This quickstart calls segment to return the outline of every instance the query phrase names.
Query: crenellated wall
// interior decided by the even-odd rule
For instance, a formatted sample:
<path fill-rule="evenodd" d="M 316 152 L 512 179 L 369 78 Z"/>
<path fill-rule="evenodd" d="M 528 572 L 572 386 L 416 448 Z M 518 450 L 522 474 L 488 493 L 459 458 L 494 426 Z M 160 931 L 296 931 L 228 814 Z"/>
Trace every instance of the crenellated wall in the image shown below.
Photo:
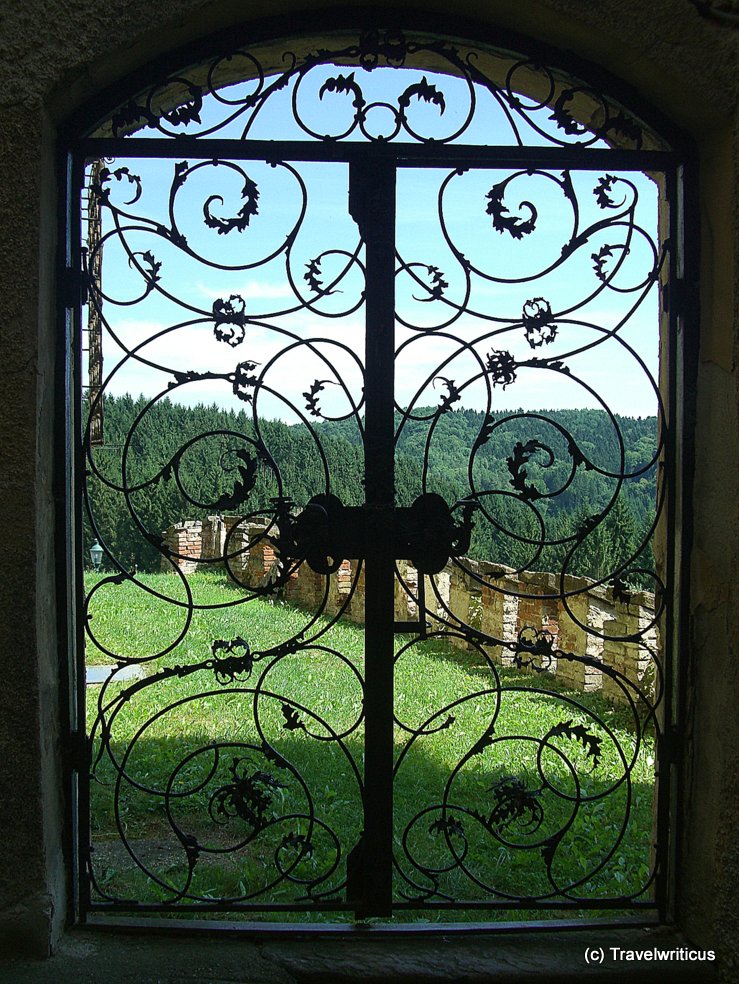
<path fill-rule="evenodd" d="M 548 572 L 522 572 L 489 562 L 463 557 L 432 577 L 424 576 L 425 604 L 430 630 L 451 629 L 460 623 L 501 642 L 497 645 L 483 644 L 496 663 L 531 673 L 546 672 L 556 676 L 560 682 L 584 692 L 598 691 L 613 702 L 625 702 L 641 693 L 652 695 L 655 684 L 655 656 L 660 648 L 654 618 L 654 595 L 646 591 L 617 594 L 585 577 L 565 576 L 561 586 L 559 576 Z M 169 528 L 162 535 L 168 554 L 162 556 L 161 570 L 177 568 L 186 575 L 221 562 L 225 554 L 232 575 L 247 587 L 262 588 L 275 580 L 280 560 L 274 541 L 265 535 L 265 524 L 243 523 L 236 517 L 209 516 L 205 521 L 186 521 Z M 364 623 L 364 571 L 357 561 L 345 560 L 330 577 L 313 571 L 306 562 L 299 566 L 278 590 L 285 601 L 333 615 L 339 613 L 355 623 Z M 408 561 L 398 561 L 395 591 L 395 618 L 399 621 L 417 621 L 419 573 Z M 461 634 L 451 634 L 450 642 L 461 649 L 473 649 L 476 645 Z"/>

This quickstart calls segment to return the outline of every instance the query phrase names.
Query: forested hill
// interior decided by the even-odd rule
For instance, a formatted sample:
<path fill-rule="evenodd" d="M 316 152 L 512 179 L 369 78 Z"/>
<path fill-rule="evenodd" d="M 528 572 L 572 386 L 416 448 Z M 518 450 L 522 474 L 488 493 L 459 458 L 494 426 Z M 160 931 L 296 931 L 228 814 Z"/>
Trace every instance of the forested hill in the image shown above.
<path fill-rule="evenodd" d="M 596 539 L 621 539 L 621 549 L 631 549 L 652 524 L 656 500 L 655 478 L 656 418 L 614 418 L 599 410 L 545 410 L 534 413 L 498 411 L 493 418 L 472 410 L 451 410 L 440 415 L 432 408 L 405 422 L 398 435 L 396 459 L 396 502 L 409 505 L 424 486 L 452 503 L 474 492 L 493 522 L 477 514 L 472 553 L 501 563 L 527 563 L 528 537 L 536 537 L 544 522 L 547 539 L 563 538 L 605 509 L 617 491 L 621 490 L 610 519 L 591 540 L 596 553 L 607 548 Z M 171 524 L 219 512 L 242 515 L 263 508 L 279 491 L 300 505 L 326 488 L 326 466 L 332 492 L 349 505 L 363 502 L 363 448 L 357 422 L 315 421 L 313 434 L 304 426 L 261 420 L 258 435 L 249 415 L 208 406 L 185 407 L 162 399 L 139 418 L 147 400 L 108 396 L 105 403 L 105 445 L 92 451 L 101 482 L 93 474 L 89 482 L 91 506 L 99 533 L 124 562 L 150 568 L 158 562 L 156 551 L 137 527 L 137 522 L 155 536 Z M 597 575 L 601 563 L 582 552 L 577 572 Z M 556 567 L 562 551 L 551 547 L 535 566 Z M 125 446 L 126 496 L 120 489 Z M 270 456 L 279 469 L 280 489 Z M 629 476 L 619 485 L 620 473 Z"/>

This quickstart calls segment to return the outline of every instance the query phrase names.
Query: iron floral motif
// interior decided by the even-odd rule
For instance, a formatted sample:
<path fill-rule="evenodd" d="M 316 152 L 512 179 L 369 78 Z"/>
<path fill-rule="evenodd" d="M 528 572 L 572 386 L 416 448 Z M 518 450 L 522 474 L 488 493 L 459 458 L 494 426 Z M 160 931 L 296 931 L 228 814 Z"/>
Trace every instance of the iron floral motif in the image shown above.
<path fill-rule="evenodd" d="M 250 826 L 255 832 L 261 829 L 268 820 L 274 790 L 287 788 L 271 774 L 258 769 L 249 770 L 248 764 L 242 766 L 242 760 L 234 758 L 230 767 L 233 782 L 222 786 L 213 793 L 209 806 L 209 813 L 215 823 L 224 824 L 237 816 Z"/>
<path fill-rule="evenodd" d="M 615 167 L 598 177 L 573 165 L 579 153 L 616 144 L 636 162 L 646 134 L 618 104 L 574 77 L 516 54 L 485 53 L 498 63 L 493 73 L 470 45 L 378 30 L 287 53 L 278 68 L 267 69 L 254 51 L 216 56 L 191 79 L 179 73 L 125 100 L 100 132 L 117 137 L 119 164 L 103 167 L 91 188 L 104 216 L 103 233 L 86 258 L 88 295 L 124 366 L 162 375 L 161 391 L 135 410 L 114 467 L 84 438 L 86 506 L 118 572 L 90 590 L 87 612 L 104 592 L 128 583 L 182 617 L 170 640 L 139 658 L 153 672 L 118 692 L 112 684 L 101 692 L 92 731 L 93 771 L 107 792 L 111 822 L 137 869 L 171 904 L 269 906 L 285 887 L 290 906 L 345 908 L 351 843 L 330 824 L 323 766 L 346 778 L 355 839 L 361 840 L 361 808 L 371 809 L 357 742 L 367 713 L 364 670 L 325 643 L 336 620 L 352 608 L 365 572 L 357 565 L 335 611 L 330 596 L 340 561 L 311 541 L 324 598 L 270 648 L 252 650 L 253 635 L 240 627 L 205 649 L 192 645 L 194 626 L 206 607 L 179 565 L 189 560 L 144 523 L 136 508 L 146 494 L 202 515 L 225 512 L 260 523 L 258 534 L 237 549 L 232 529 L 211 565 L 227 570 L 237 614 L 249 625 L 249 603 L 267 596 L 277 611 L 299 566 L 295 464 L 271 437 L 269 421 L 275 407 L 309 438 L 310 453 L 322 464 L 323 487 L 311 491 L 325 508 L 332 495 L 325 424 L 334 419 L 371 448 L 364 365 L 353 334 L 375 289 L 362 236 L 338 243 L 330 224 L 314 220 L 310 169 L 288 157 L 298 139 L 346 176 L 364 144 L 380 159 L 412 166 L 403 144 L 426 145 L 440 176 L 436 196 L 436 252 L 421 235 L 407 252 L 392 243 L 389 281 L 410 285 L 408 310 L 396 304 L 398 350 L 422 376 L 416 393 L 385 408 L 399 456 L 408 424 L 423 421 L 427 429 L 417 452 L 419 519 L 405 532 L 409 548 L 419 549 L 415 583 L 398 568 L 399 593 L 416 607 L 415 642 L 400 644 L 396 664 L 419 642 L 449 641 L 476 662 L 480 690 L 430 700 L 426 720 L 409 722 L 396 707 L 395 785 L 399 791 L 418 749 L 456 747 L 441 771 L 440 788 L 397 821 L 395 863 L 400 896 L 421 908 L 597 904 L 603 858 L 591 857 L 586 875 L 573 874 L 562 860 L 604 801 L 624 806 L 612 853 L 617 854 L 631 822 L 635 777 L 643 762 L 645 729 L 657 729 L 660 677 L 654 692 L 630 684 L 619 670 L 602 671 L 629 695 L 635 747 L 620 742 L 599 710 L 550 686 L 547 676 L 558 662 L 598 668 L 597 654 L 565 648 L 564 634 L 532 623 L 497 638 L 484 618 L 460 613 L 443 591 L 444 578 L 461 575 L 502 605 L 530 599 L 525 576 L 557 551 L 549 596 L 595 651 L 599 634 L 589 629 L 569 580 L 578 552 L 593 542 L 628 491 L 664 456 L 663 438 L 636 466 L 626 426 L 578 366 L 582 351 L 597 357 L 611 339 L 622 357 L 638 363 L 623 330 L 663 274 L 669 247 L 643 226 L 638 186 Z M 137 473 L 137 448 L 155 432 L 158 401 L 186 399 L 200 387 L 218 389 L 243 412 L 239 430 L 211 430 L 164 449 L 151 472 Z M 250 741 L 188 746 L 166 776 L 147 777 L 142 750 L 160 727 L 214 701 L 231 707 Z M 614 451 L 610 456 L 544 411 L 502 411 L 501 394 L 533 379 L 581 389 L 609 420 Z M 123 499 L 130 524 L 173 572 L 171 593 L 148 586 L 106 540 L 96 496 Z M 445 502 L 436 452 L 456 411 L 466 412 L 470 395 L 484 408 L 468 456 L 468 488 L 456 504 Z M 284 687 L 285 668 L 298 663 L 307 673 L 323 660 L 349 675 L 358 697 L 339 724 L 330 700 Z M 214 903 L 194 864 L 208 852 L 241 865 L 245 844 L 260 839 L 261 877 Z M 138 797 L 184 855 L 180 879 L 148 861 L 126 827 L 127 808 Z M 572 529 L 557 530 L 548 507 L 557 498 L 581 496 L 591 472 L 611 482 L 612 499 L 592 505 Z M 534 694 L 564 710 L 559 725 L 522 735 L 506 719 L 514 705 Z M 125 154 L 143 131 L 172 141 L 188 160 L 167 158 L 156 181 Z M 186 696 L 174 689 L 133 738 L 122 727 L 141 693 L 206 680 Z M 638 550 L 598 576 L 614 605 L 631 601 Z M 219 446 L 217 480 L 202 492 L 187 468 L 187 455 L 200 439 Z M 506 551 L 486 570 L 464 559 L 471 541 L 492 531 L 506 542 Z M 468 236 L 454 209 L 455 190 L 477 175 L 476 192 L 466 200 L 486 235 Z M 126 338 L 124 312 L 145 316 L 159 302 L 170 312 L 144 340 Z M 235 559 L 273 552 L 275 565 L 259 585 L 242 583 Z M 90 275 L 105 251 L 122 254 L 131 281 L 118 285 Z M 539 865 L 535 890 L 512 883 L 510 857 L 528 852 Z M 540 168 L 496 159 L 496 146 L 551 152 Z M 594 313 L 605 297 L 623 291 L 629 313 L 608 327 Z M 188 832 L 194 804 L 205 804 L 218 836 L 208 847 L 206 831 Z M 123 667 L 127 658 L 106 647 L 104 630 L 86 617 L 88 638 Z M 124 904 L 120 887 L 108 890 L 97 867 L 90 882 L 104 903 Z M 495 485 L 486 456 L 504 438 L 503 480 Z M 270 110 L 279 103 L 291 145 L 272 138 Z M 277 174 L 293 190 L 294 216 L 268 182 Z M 612 788 L 598 774 L 606 756 L 621 764 Z M 203 347 L 213 362 L 186 364 L 194 336 Z M 520 577 L 520 593 L 499 597 L 503 577 Z M 496 852 L 501 859 L 493 877 L 475 865 Z M 650 871 L 625 901 L 638 901 L 654 876 Z M 228 72 L 236 58 L 247 68 L 238 82 Z M 526 757 L 528 768 L 512 773 L 511 756 Z M 557 199 L 554 219 L 540 183 Z M 501 122 L 484 129 L 488 105 Z M 658 510 L 638 549 L 647 550 Z M 318 541 L 331 524 L 323 506 Z M 428 539 L 439 549 L 424 565 Z"/>

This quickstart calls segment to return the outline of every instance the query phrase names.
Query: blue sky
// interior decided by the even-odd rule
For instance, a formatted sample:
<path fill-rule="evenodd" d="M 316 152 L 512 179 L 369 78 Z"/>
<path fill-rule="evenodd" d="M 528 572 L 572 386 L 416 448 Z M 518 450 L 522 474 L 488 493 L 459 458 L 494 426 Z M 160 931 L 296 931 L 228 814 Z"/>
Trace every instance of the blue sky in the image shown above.
<path fill-rule="evenodd" d="M 437 404 L 447 389 L 440 376 L 461 385 L 478 375 L 490 350 L 510 352 L 516 360 L 564 360 L 570 374 L 519 366 L 514 383 L 492 387 L 493 409 L 598 406 L 600 398 L 617 413 L 642 417 L 656 413 L 655 394 L 639 360 L 656 376 L 658 344 L 657 284 L 647 282 L 654 265 L 658 199 L 656 185 L 645 174 L 616 174 L 605 190 L 610 203 L 603 207 L 602 176 L 595 171 L 571 172 L 569 196 L 559 172 L 512 175 L 513 171 L 403 168 L 398 173 L 396 247 L 407 268 L 396 280 L 397 401 Z M 111 199 L 122 211 L 120 236 L 114 233 L 110 211 L 104 208 L 103 314 L 115 337 L 105 332 L 103 346 L 106 376 L 123 359 L 107 385 L 110 392 L 152 395 L 167 387 L 176 370 L 231 374 L 239 363 L 252 362 L 265 374 L 259 412 L 266 416 L 297 420 L 292 404 L 305 412 L 303 393 L 314 380 L 327 380 L 320 406 L 329 415 L 342 415 L 361 399 L 360 361 L 364 345 L 363 277 L 357 227 L 348 214 L 348 166 L 341 164 L 230 165 L 191 161 L 169 207 L 177 160 L 118 159 L 108 167 L 129 169 L 108 181 Z M 412 123 L 438 137 L 453 131 L 466 114 L 464 82 L 444 76 L 445 112 L 432 102 L 414 100 L 408 112 Z M 339 92 L 316 98 L 328 69 L 297 93 L 306 124 L 320 131 L 347 128 L 351 100 Z M 378 131 L 393 116 L 383 105 L 421 76 L 392 69 L 371 74 L 377 105 L 368 119 Z M 206 379 L 176 388 L 170 396 L 184 403 L 212 402 L 242 408 L 228 379 Z M 506 139 L 500 108 L 488 96 L 479 103 L 471 138 L 492 143 Z M 532 232 L 518 237 L 495 228 L 489 211 L 491 191 L 504 185 L 503 217 L 524 222 L 537 210 Z M 522 311 L 548 303 L 553 314 L 542 344 L 533 349 L 522 324 Z M 253 136 L 295 137 L 295 124 L 273 125 L 293 117 L 273 107 L 254 124 Z M 213 305 L 232 304 L 242 310 L 246 324 L 226 326 L 232 337 L 216 337 Z M 464 388 L 459 406 L 487 407 L 488 383 L 484 376 Z M 249 181 L 258 193 L 247 226 L 219 231 L 247 203 L 243 190 Z M 325 286 L 344 273 L 333 294 L 317 298 L 306 280 L 310 262 L 320 257 L 315 277 Z M 223 103 L 203 108 L 201 131 L 234 109 Z M 580 245 L 564 262 L 558 262 L 575 229 L 573 199 L 577 202 Z M 155 228 L 156 224 L 185 237 L 192 256 Z M 607 286 L 596 270 L 598 253 L 605 251 L 600 273 L 619 270 Z M 466 256 L 475 268 L 468 282 L 456 253 Z M 154 369 L 125 354 L 139 345 L 138 355 L 164 368 Z M 230 123 L 227 135 L 238 136 L 244 125 L 241 116 Z M 140 301 L 155 262 L 157 282 Z M 443 282 L 442 296 L 435 300 L 426 287 Z M 272 97 L 289 107 L 290 88 Z M 140 198 L 127 206 L 139 186 L 128 175 L 140 177 Z M 287 258 L 285 238 L 298 229 Z M 222 92 L 237 103 L 238 86 Z M 445 327 L 463 305 L 468 311 Z M 607 217 L 616 220 L 608 228 L 597 228 Z M 204 220 L 204 206 L 212 218 L 211 228 Z"/>

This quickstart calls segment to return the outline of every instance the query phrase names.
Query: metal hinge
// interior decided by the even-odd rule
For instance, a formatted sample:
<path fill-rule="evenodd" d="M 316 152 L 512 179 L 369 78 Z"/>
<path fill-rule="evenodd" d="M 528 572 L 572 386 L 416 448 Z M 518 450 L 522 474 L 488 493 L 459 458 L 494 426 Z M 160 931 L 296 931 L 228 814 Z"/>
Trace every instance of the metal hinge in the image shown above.
<path fill-rule="evenodd" d="M 63 274 L 62 281 L 62 295 L 64 307 L 70 309 L 74 309 L 87 303 L 88 295 L 88 280 L 87 276 L 84 272 L 70 268 L 66 268 Z"/>
<path fill-rule="evenodd" d="M 680 277 L 677 277 L 662 285 L 662 309 L 665 314 L 671 313 L 676 315 L 685 313 L 686 309 L 696 302 L 699 286 L 697 282 Z"/>
<path fill-rule="evenodd" d="M 676 726 L 671 726 L 666 728 L 662 739 L 660 752 L 663 759 L 668 763 L 672 765 L 678 763 L 681 758 L 682 750 L 682 743 L 679 730 Z"/>
<path fill-rule="evenodd" d="M 285 556 L 304 559 L 313 570 L 322 574 L 333 573 L 345 559 L 365 559 L 373 537 L 373 523 L 381 525 L 395 558 L 409 560 L 420 574 L 435 574 L 442 570 L 451 557 L 463 555 L 469 548 L 475 502 L 464 500 L 463 520 L 456 522 L 449 507 L 441 496 L 434 493 L 424 493 L 416 498 L 410 507 L 345 506 L 336 496 L 325 494 L 314 496 L 299 515 L 294 518 L 287 512 L 280 525 L 281 551 Z"/>
<path fill-rule="evenodd" d="M 88 772 L 91 758 L 90 753 L 90 745 L 87 735 L 82 731 L 72 731 L 69 736 L 69 761 L 72 769 L 79 773 Z"/>

